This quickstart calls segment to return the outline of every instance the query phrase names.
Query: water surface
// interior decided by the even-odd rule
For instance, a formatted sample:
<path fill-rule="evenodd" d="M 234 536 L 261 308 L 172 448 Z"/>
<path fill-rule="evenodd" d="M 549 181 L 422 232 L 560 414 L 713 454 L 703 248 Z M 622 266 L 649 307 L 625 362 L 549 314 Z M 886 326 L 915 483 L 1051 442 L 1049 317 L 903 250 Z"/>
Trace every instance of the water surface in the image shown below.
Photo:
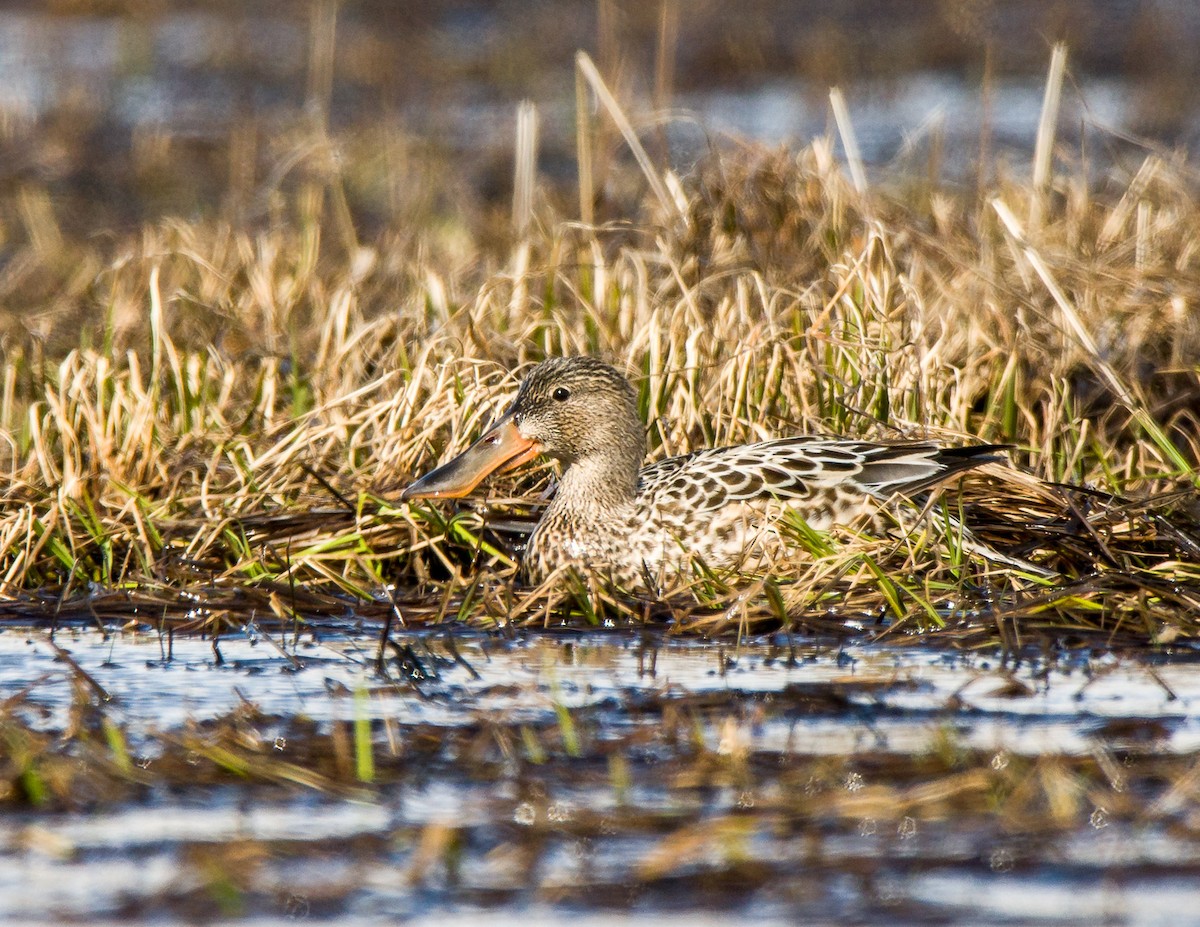
<path fill-rule="evenodd" d="M 1126 757 L 1200 757 L 1200 669 L 1187 654 L 1146 659 L 1080 654 L 1004 667 L 997 657 L 867 645 L 835 646 L 779 636 L 741 645 L 667 639 L 657 634 L 492 636 L 469 631 L 396 637 L 386 681 L 374 674 L 377 640 L 352 636 L 293 640 L 253 633 L 208 640 L 178 637 L 170 646 L 155 634 L 60 630 L 53 639 L 76 664 L 63 662 L 43 630 L 0 631 L 0 692 L 28 692 L 9 707 L 22 722 L 42 731 L 66 731 L 79 698 L 93 698 L 125 732 L 135 761 L 150 774 L 176 737 L 250 713 L 239 736 L 259 739 L 281 760 L 303 761 L 305 739 L 368 717 L 387 785 L 330 791 L 233 783 L 148 788 L 139 798 L 50 815 L 9 808 L 0 819 L 0 921 L 43 923 L 86 918 L 178 922 L 205 913 L 263 925 L 300 917 L 344 923 L 465 923 L 485 912 L 491 923 L 551 923 L 568 916 L 598 923 L 762 924 L 887 918 L 889 923 L 1194 924 L 1185 901 L 1200 889 L 1200 849 L 1184 783 L 1149 796 L 1160 809 L 1141 825 L 1102 806 L 1085 805 L 1081 822 L 1034 838 L 985 815 L 904 814 L 887 804 L 939 786 L 936 780 L 891 782 L 928 756 L 955 750 L 994 770 L 1029 765 L 1031 781 L 1059 774 L 1044 758 L 1067 763 L 1101 756 L 1119 774 Z M 816 788 L 842 809 L 828 817 L 792 805 Z M 530 735 L 547 753 L 530 759 L 521 739 Z"/>

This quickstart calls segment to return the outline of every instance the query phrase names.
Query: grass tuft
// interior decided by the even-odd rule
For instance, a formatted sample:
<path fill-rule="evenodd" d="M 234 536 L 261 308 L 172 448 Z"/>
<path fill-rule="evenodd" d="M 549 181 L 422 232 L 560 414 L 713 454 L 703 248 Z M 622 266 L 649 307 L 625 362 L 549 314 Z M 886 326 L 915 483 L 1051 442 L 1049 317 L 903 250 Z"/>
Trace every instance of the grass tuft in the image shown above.
<path fill-rule="evenodd" d="M 135 620 L 213 631 L 266 602 L 255 620 L 289 625 L 402 612 L 406 623 L 625 625 L 667 619 L 678 633 L 735 634 L 770 625 L 837 633 L 921 631 L 972 644 L 1005 623 L 1147 643 L 1196 636 L 1200 542 L 1195 476 L 1200 446 L 1200 382 L 1188 358 L 1200 356 L 1200 280 L 1192 232 L 1200 218 L 1192 173 L 1151 156 L 1131 175 L 1072 199 L 1086 179 L 1041 172 L 1033 183 L 1002 174 L 981 195 L 848 180 L 820 139 L 799 153 L 746 147 L 717 150 L 683 177 L 659 170 L 644 149 L 625 172 L 646 191 L 619 223 L 579 225 L 547 196 L 522 195 L 523 228 L 426 224 L 346 246 L 316 234 L 324 206 L 310 183 L 264 228 L 202 220 L 161 222 L 103 246 L 56 233 L 54 249 L 30 245 L 46 274 L 102 267 L 33 332 L 4 317 L 0 402 L 0 612 L 45 620 Z M 645 597 L 600 590 L 585 576 L 566 595 L 515 583 L 520 540 L 552 475 L 548 467 L 494 481 L 478 503 L 400 505 L 397 492 L 411 477 L 466 446 L 511 398 L 523 366 L 557 352 L 595 352 L 632 372 L 646 418 L 650 458 L 791 433 L 1016 443 L 1012 468 L 990 466 L 963 479 L 953 518 L 930 513 L 880 539 L 851 531 L 822 536 L 791 524 L 795 551 L 748 575 L 719 575 L 699 564 L 693 583 Z M 602 95 L 609 117 L 633 126 L 587 57 L 580 57 L 581 91 Z M 28 190 L 22 213 L 53 229 L 53 202 Z M 1036 219 L 1023 226 L 1005 203 L 1036 203 Z"/>

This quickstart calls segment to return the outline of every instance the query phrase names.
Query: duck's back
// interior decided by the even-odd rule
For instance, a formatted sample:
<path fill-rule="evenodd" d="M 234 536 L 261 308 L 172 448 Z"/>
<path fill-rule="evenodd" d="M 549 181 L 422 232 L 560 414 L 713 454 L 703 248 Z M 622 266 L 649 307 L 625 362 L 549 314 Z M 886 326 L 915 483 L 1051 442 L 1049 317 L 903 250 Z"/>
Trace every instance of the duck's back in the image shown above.
<path fill-rule="evenodd" d="M 710 514 L 730 504 L 772 500 L 802 500 L 823 496 L 827 490 L 839 490 L 857 497 L 879 500 L 921 492 L 961 471 L 1003 459 L 998 456 L 999 446 L 987 445 L 947 448 L 929 441 L 885 443 L 861 442 L 810 436 L 799 436 L 743 445 L 706 449 L 660 461 L 641 470 L 638 495 L 644 506 Z M 817 518 L 813 527 L 824 527 Z"/>

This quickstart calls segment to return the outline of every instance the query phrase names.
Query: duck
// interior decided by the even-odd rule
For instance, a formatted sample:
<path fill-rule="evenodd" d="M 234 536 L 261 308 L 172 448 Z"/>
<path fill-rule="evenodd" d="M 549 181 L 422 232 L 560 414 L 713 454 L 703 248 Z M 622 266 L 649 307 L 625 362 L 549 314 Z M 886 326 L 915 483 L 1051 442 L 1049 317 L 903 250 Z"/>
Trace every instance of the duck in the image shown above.
<path fill-rule="evenodd" d="M 558 462 L 562 472 L 555 491 L 529 538 L 520 567 L 526 580 L 538 584 L 571 571 L 597 576 L 626 589 L 654 587 L 691 574 L 701 562 L 708 569 L 750 570 L 767 562 L 784 541 L 779 525 L 789 509 L 817 532 L 875 517 L 895 498 L 914 498 L 962 472 L 1002 459 L 1003 445 L 946 446 L 931 440 L 882 442 L 804 435 L 699 450 L 644 465 L 646 439 L 633 384 L 618 369 L 592 356 L 549 357 L 530 369 L 508 409 L 468 449 L 412 482 L 402 491 L 402 502 L 465 498 L 492 473 L 512 471 L 543 456 Z"/>

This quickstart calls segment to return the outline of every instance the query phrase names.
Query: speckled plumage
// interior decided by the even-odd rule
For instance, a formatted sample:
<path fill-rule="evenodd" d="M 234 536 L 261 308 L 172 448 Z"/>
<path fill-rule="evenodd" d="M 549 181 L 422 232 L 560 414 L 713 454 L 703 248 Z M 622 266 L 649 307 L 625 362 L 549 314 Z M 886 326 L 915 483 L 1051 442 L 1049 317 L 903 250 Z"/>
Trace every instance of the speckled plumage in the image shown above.
<path fill-rule="evenodd" d="M 697 557 L 711 568 L 753 567 L 779 543 L 776 525 L 785 508 L 793 509 L 819 531 L 878 512 L 880 503 L 896 495 L 917 494 L 957 473 L 997 458 L 994 446 L 944 448 L 932 442 L 881 443 L 802 436 L 699 451 L 641 467 L 646 443 L 632 385 L 614 368 L 586 356 L 548 359 L 529 372 L 507 414 L 467 452 L 409 486 L 404 498 L 463 495 L 494 469 L 544 454 L 562 462 L 563 474 L 553 498 L 528 542 L 523 568 L 528 578 L 537 582 L 565 567 L 598 573 L 626 587 L 667 581 Z"/>

